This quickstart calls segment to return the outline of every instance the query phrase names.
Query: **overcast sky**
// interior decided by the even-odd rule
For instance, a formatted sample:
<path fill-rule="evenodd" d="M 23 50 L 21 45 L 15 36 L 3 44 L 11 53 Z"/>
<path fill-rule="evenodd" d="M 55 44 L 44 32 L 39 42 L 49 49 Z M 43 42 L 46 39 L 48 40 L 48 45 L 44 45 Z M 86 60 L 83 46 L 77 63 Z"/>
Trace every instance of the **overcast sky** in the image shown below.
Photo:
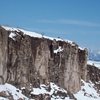
<path fill-rule="evenodd" d="M 33 31 L 42 32 L 46 35 L 54 37 L 60 37 L 64 39 L 68 39 L 74 41 L 80 45 L 82 47 L 86 47 L 92 49 L 99 49 L 100 51 L 100 0 L 0 0 L 0 24 L 2 25 L 6 25 L 16 27 L 18 27 Z"/>

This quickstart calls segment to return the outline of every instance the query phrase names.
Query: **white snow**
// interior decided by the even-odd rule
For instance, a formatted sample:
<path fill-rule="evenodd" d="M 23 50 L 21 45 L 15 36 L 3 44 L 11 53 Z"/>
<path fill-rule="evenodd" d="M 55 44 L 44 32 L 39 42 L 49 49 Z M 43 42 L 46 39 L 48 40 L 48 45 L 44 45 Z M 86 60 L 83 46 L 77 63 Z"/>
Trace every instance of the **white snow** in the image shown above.
<path fill-rule="evenodd" d="M 10 27 L 6 26 L 0 26 L 3 28 L 8 31 L 14 32 L 15 31 L 20 32 L 20 31 L 27 35 L 31 36 L 32 37 L 42 38 L 46 38 L 52 40 L 56 39 L 54 40 L 59 41 L 64 41 L 70 43 L 72 45 L 76 45 L 72 43 L 74 42 L 72 41 L 59 38 L 55 38 L 43 35 L 36 32 L 27 31 L 23 29 Z M 84 48 L 79 47 L 79 49 L 84 50 Z M 12 39 L 13 34 L 10 36 Z"/>
<path fill-rule="evenodd" d="M 5 85 L 0 85 L 0 92 L 5 91 L 6 93 L 6 94 L 10 95 L 7 93 L 11 93 L 14 99 L 15 100 L 19 100 L 17 99 L 22 98 L 26 100 L 30 100 L 20 92 L 22 91 L 13 86 L 7 83 L 3 84 Z M 0 96 L 0 100 L 9 100 L 7 99 L 1 99 L 1 98 Z M 18 89 L 19 92 L 17 92 Z"/>
<path fill-rule="evenodd" d="M 41 34 L 34 32 L 27 31 L 23 29 L 18 28 L 14 28 L 5 26 L 2 26 L 5 30 L 13 32 L 15 31 L 20 32 L 20 31 L 27 35 L 32 36 L 30 37 L 35 37 L 42 38 L 42 34 Z"/>
<path fill-rule="evenodd" d="M 100 69 L 100 61 L 93 61 L 89 60 L 88 59 L 87 64 L 92 65 L 93 65 L 98 68 Z"/>
<path fill-rule="evenodd" d="M 63 51 L 63 48 L 60 46 L 59 45 L 58 49 L 54 50 L 54 53 L 58 54 L 56 53 L 61 52 Z"/>
<path fill-rule="evenodd" d="M 55 84 L 51 82 L 50 85 L 51 91 L 49 92 L 45 89 L 49 86 L 47 86 L 43 84 L 40 85 L 40 88 L 33 88 L 33 92 L 30 93 L 34 94 L 38 94 L 36 95 L 41 94 L 42 94 L 46 93 L 51 95 L 55 92 L 53 91 L 61 91 L 67 93 L 66 91 Z"/>
<path fill-rule="evenodd" d="M 40 94 L 48 93 L 45 88 L 44 89 L 41 85 L 40 88 L 33 88 L 33 92 L 32 90 L 31 94 L 39 95 Z"/>
<path fill-rule="evenodd" d="M 5 30 L 10 31 L 15 31 L 19 32 L 20 31 L 16 28 L 4 26 L 2 26 Z"/>
<path fill-rule="evenodd" d="M 98 94 L 94 87 L 94 84 L 92 82 L 88 82 L 88 83 L 82 80 L 83 85 L 81 86 L 81 90 L 77 93 L 73 95 L 78 99 L 76 100 L 100 100 L 100 94 Z M 71 99 L 68 97 L 67 97 L 64 99 L 60 98 L 62 97 L 56 96 L 56 97 L 52 94 L 57 91 L 61 91 L 67 93 L 67 91 L 62 88 L 61 88 L 55 84 L 54 83 L 50 83 L 51 90 L 49 91 L 46 90 L 47 87 L 49 87 L 43 84 L 40 85 L 40 88 L 33 88 L 33 91 L 30 93 L 36 95 L 43 94 L 47 94 L 52 95 L 51 100 L 73 100 Z M 14 100 L 18 100 L 19 98 L 23 98 L 25 100 L 32 100 L 34 99 L 30 99 L 25 96 L 20 92 L 22 91 L 13 86 L 7 83 L 3 85 L 0 85 L 0 92 L 5 91 L 8 96 L 10 92 L 13 96 Z M 2 97 L 0 97 L 0 100 L 9 100 L 9 99 Z M 24 86 L 23 90 L 25 88 Z"/>
<path fill-rule="evenodd" d="M 85 85 L 81 86 L 81 90 L 77 93 L 73 95 L 78 99 L 76 100 L 100 100 L 100 94 L 98 94 L 94 87 L 94 84 L 92 82 L 86 83 L 86 82 L 82 80 L 82 83 Z"/>
<path fill-rule="evenodd" d="M 0 97 L 0 100 L 9 100 L 9 99 L 2 97 Z"/>
<path fill-rule="evenodd" d="M 78 47 L 80 50 L 84 50 L 86 48 Z"/>
<path fill-rule="evenodd" d="M 76 100 L 100 100 L 100 96 L 97 92 L 94 87 L 94 84 L 92 82 L 86 83 L 86 82 L 82 80 L 82 83 L 85 85 L 81 86 L 81 90 L 77 93 L 73 95 L 78 99 Z M 41 85 L 40 88 L 33 88 L 33 90 L 32 94 L 38 94 L 36 95 L 41 94 L 46 94 L 44 93 L 52 95 L 54 92 L 54 91 L 58 91 L 56 90 L 61 91 L 67 93 L 67 91 L 61 88 L 53 83 L 50 83 L 51 90 L 49 93 L 45 88 L 47 87 L 45 85 Z M 66 99 L 61 99 L 61 97 L 57 96 L 58 97 L 52 96 L 51 100 L 72 100 L 68 97 L 64 98 Z"/>
<path fill-rule="evenodd" d="M 11 32 L 9 36 L 11 38 L 14 40 L 16 40 L 13 38 L 17 35 L 13 32 Z"/>
<path fill-rule="evenodd" d="M 28 31 L 21 29 L 17 29 L 19 30 L 23 32 L 23 33 L 32 37 L 35 37 L 42 38 L 42 34 L 41 34 L 34 32 Z"/>
<path fill-rule="evenodd" d="M 40 85 L 40 88 L 33 88 L 33 92 L 32 90 L 31 94 L 39 95 L 40 94 L 47 94 L 52 95 L 52 96 L 51 100 L 72 100 L 70 99 L 69 98 L 69 97 L 64 98 L 66 99 L 60 99 L 62 98 L 58 96 L 54 97 L 56 96 L 53 96 L 53 92 L 54 93 L 57 91 L 61 91 L 67 93 L 67 91 L 62 88 L 61 88 L 55 84 L 51 82 L 50 85 L 51 90 L 49 91 L 48 91 L 45 89 L 49 86 L 43 85 L 45 84 Z"/>
<path fill-rule="evenodd" d="M 57 90 L 60 91 L 67 93 L 67 91 L 61 88 L 53 83 L 50 83 L 51 91 L 47 91 L 46 88 L 49 87 L 43 84 L 40 85 L 40 88 L 33 88 L 33 91 L 30 93 L 36 95 L 43 94 L 47 94 L 52 95 L 52 96 L 51 100 L 72 100 L 68 97 L 64 98 L 66 99 L 60 99 L 62 98 L 58 96 L 54 96 L 53 93 L 57 91 Z M 6 83 L 4 85 L 0 85 L 0 92 L 4 92 L 3 91 L 7 93 L 5 94 L 9 96 L 9 93 L 12 95 L 14 100 L 19 100 L 17 99 L 22 98 L 24 100 L 33 100 L 35 99 L 30 99 L 23 95 L 21 90 L 18 89 L 10 84 Z M 2 97 L 0 97 L 0 100 L 9 100 L 9 99 Z M 24 87 L 20 89 L 25 89 L 25 87 Z"/>

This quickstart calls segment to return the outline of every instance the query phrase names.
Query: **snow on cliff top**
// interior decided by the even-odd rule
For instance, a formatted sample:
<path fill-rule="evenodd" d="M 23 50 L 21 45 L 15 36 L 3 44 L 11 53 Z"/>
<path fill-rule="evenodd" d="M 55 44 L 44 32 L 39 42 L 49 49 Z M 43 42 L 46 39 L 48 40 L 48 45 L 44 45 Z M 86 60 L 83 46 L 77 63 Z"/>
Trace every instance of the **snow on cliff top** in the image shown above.
<path fill-rule="evenodd" d="M 23 29 L 10 27 L 6 26 L 3 26 L 1 27 L 8 31 L 15 31 L 20 32 L 20 31 L 27 35 L 32 36 L 30 37 L 35 37 L 42 38 L 42 37 L 52 40 L 56 39 L 58 41 L 64 41 L 62 39 L 58 38 L 54 38 L 46 36 L 44 36 L 40 33 L 35 32 L 27 31 Z M 67 41 L 71 43 L 72 43 L 72 41 L 66 40 Z"/>
<path fill-rule="evenodd" d="M 58 41 L 64 41 L 70 43 L 71 45 L 75 45 L 73 41 L 68 40 L 64 40 L 60 38 L 54 38 L 47 36 L 45 36 L 40 33 L 35 32 L 27 31 L 23 29 L 10 27 L 6 26 L 0 26 L 3 28 L 8 31 L 11 31 L 12 33 L 10 35 L 11 38 L 13 38 L 14 34 L 13 32 L 15 31 L 20 32 L 20 31 L 27 35 L 32 36 L 30 37 L 35 37 L 42 38 L 42 37 L 52 40 L 56 39 L 54 40 Z M 79 47 L 79 49 L 84 50 L 84 48 Z"/>

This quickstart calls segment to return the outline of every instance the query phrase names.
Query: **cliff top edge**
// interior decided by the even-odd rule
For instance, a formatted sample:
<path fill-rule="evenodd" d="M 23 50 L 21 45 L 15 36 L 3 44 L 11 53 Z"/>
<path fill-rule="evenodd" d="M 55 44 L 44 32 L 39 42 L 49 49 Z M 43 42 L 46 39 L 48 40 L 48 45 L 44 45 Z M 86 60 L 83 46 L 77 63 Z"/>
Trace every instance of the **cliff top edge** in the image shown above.
<path fill-rule="evenodd" d="M 75 46 L 76 43 L 72 41 L 66 39 L 56 38 L 51 37 L 43 35 L 42 33 L 34 32 L 25 30 L 20 28 L 16 28 L 7 26 L 3 26 L 1 25 L 0 27 L 6 30 L 7 31 L 11 31 L 10 39 L 11 38 L 13 38 L 14 34 L 15 31 L 20 32 L 22 32 L 26 35 L 28 35 L 32 37 L 41 38 L 45 38 L 50 40 L 54 40 L 55 39 L 57 41 L 64 41 L 71 44 L 73 46 Z M 82 48 L 78 46 L 78 47 L 80 50 L 84 50 L 86 48 Z"/>

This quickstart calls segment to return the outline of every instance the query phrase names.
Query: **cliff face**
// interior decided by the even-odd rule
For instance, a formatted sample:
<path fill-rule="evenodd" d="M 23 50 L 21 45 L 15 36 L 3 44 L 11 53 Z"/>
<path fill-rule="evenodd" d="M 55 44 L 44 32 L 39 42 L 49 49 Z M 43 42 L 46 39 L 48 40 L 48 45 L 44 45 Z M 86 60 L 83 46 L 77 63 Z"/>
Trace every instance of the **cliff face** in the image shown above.
<path fill-rule="evenodd" d="M 71 43 L 60 40 L 55 40 L 57 39 L 51 40 L 44 37 L 39 38 L 37 37 L 33 37 L 26 35 L 25 34 L 22 30 L 18 30 L 12 29 L 14 30 L 7 29 L 3 27 L 0 27 L 0 83 L 3 83 L 7 82 L 21 87 L 23 86 L 27 87 L 26 86 L 31 83 L 33 87 L 38 87 L 41 83 L 45 84 L 49 84 L 49 82 L 53 82 L 62 87 L 73 93 L 74 93 L 80 90 L 81 83 L 81 79 L 86 80 L 87 70 L 87 52 L 88 51 L 79 49 L 79 47 L 74 43 L 71 44 Z M 13 38 L 11 37 L 12 33 L 14 34 Z"/>
<path fill-rule="evenodd" d="M 0 30 L 0 84 L 5 82 L 7 77 L 7 67 L 8 53 L 8 36 L 7 31 L 3 30 L 1 32 Z M 1 27 L 0 29 L 1 30 Z"/>
<path fill-rule="evenodd" d="M 100 69 L 99 69 L 96 67 L 92 65 L 87 65 L 87 71 L 88 69 L 87 74 L 87 82 L 89 80 L 95 84 L 95 87 L 98 93 L 100 94 Z"/>

